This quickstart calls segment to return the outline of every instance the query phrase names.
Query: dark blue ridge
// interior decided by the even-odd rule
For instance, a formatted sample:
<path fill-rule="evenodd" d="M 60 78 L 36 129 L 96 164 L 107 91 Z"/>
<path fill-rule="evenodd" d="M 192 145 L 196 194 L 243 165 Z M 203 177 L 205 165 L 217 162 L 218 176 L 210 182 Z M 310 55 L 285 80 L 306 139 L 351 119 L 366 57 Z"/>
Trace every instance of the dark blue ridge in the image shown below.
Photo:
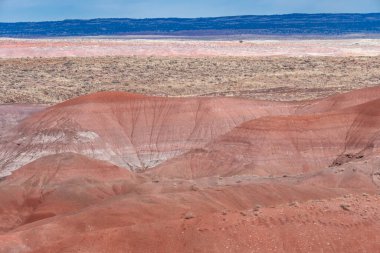
<path fill-rule="evenodd" d="M 0 23 L 0 37 L 54 37 L 77 36 L 98 36 L 139 35 L 220 35 L 227 34 L 231 35 L 240 34 L 271 35 L 335 35 L 358 34 L 380 34 L 380 13 L 373 13 L 371 14 L 298 14 L 255 16 L 242 16 L 199 18 L 169 18 L 137 19 L 119 18 L 83 20 L 73 20 L 38 22 Z"/>

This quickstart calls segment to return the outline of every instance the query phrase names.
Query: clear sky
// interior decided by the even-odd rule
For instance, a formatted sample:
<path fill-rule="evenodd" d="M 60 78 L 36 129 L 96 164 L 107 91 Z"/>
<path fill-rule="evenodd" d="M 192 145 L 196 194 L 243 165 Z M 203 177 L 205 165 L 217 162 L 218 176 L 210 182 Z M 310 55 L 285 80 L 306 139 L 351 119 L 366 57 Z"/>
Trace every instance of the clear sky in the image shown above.
<path fill-rule="evenodd" d="M 380 0 L 189 0 L 185 1 L 177 0 L 0 0 L 0 22 L 35 21 L 72 19 L 106 18 L 113 17 L 141 18 L 162 17 L 203 17 L 237 15 L 250 15 L 296 13 L 369 13 L 380 12 Z"/>

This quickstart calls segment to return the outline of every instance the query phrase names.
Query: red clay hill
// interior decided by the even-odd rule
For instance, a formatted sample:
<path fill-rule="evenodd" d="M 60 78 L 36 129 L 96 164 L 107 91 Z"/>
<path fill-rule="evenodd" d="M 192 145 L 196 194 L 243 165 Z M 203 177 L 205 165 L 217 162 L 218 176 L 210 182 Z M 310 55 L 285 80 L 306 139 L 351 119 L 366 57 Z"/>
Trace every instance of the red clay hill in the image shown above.
<path fill-rule="evenodd" d="M 103 92 L 77 98 L 45 109 L 41 108 L 30 113 L 20 122 L 14 120 L 15 127 L 6 127 L 0 145 L 0 229 L 0 252 L 376 252 L 380 250 L 380 88 L 369 88 L 318 100 L 292 103 L 283 103 L 234 98 L 174 98 L 154 97 L 118 92 Z"/>

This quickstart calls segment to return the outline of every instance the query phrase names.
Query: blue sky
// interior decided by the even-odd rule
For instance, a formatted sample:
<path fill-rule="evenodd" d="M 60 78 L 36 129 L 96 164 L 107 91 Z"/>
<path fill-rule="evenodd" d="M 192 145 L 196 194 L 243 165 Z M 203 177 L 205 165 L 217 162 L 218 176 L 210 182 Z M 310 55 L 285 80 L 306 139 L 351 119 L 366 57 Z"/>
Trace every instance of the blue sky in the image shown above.
<path fill-rule="evenodd" d="M 0 22 L 35 21 L 73 19 L 81 19 L 115 17 L 144 18 L 149 17 L 197 17 L 260 14 L 306 13 L 357 13 L 380 12 L 380 0 L 190 0 L 186 1 L 174 0 L 0 0 Z"/>

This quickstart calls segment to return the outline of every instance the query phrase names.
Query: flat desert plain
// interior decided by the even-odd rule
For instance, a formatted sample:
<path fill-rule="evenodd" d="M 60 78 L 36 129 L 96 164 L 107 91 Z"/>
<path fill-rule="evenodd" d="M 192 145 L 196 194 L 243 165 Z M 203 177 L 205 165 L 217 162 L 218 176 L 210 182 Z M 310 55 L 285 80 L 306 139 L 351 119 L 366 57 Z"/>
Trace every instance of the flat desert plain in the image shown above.
<path fill-rule="evenodd" d="M 218 41 L 91 39 L 0 40 L 0 118 L 0 252 L 286 252 L 379 252 L 380 247 L 380 41 L 375 39 Z"/>
<path fill-rule="evenodd" d="M 2 39 L 0 43 L 0 103 L 30 103 L 51 104 L 96 91 L 124 91 L 163 96 L 241 96 L 259 99 L 282 101 L 302 100 L 322 97 L 361 88 L 379 85 L 380 69 L 380 40 L 352 40 L 304 40 L 290 41 L 286 40 L 274 41 L 227 41 L 115 40 L 76 39 L 54 40 L 16 40 Z"/>

